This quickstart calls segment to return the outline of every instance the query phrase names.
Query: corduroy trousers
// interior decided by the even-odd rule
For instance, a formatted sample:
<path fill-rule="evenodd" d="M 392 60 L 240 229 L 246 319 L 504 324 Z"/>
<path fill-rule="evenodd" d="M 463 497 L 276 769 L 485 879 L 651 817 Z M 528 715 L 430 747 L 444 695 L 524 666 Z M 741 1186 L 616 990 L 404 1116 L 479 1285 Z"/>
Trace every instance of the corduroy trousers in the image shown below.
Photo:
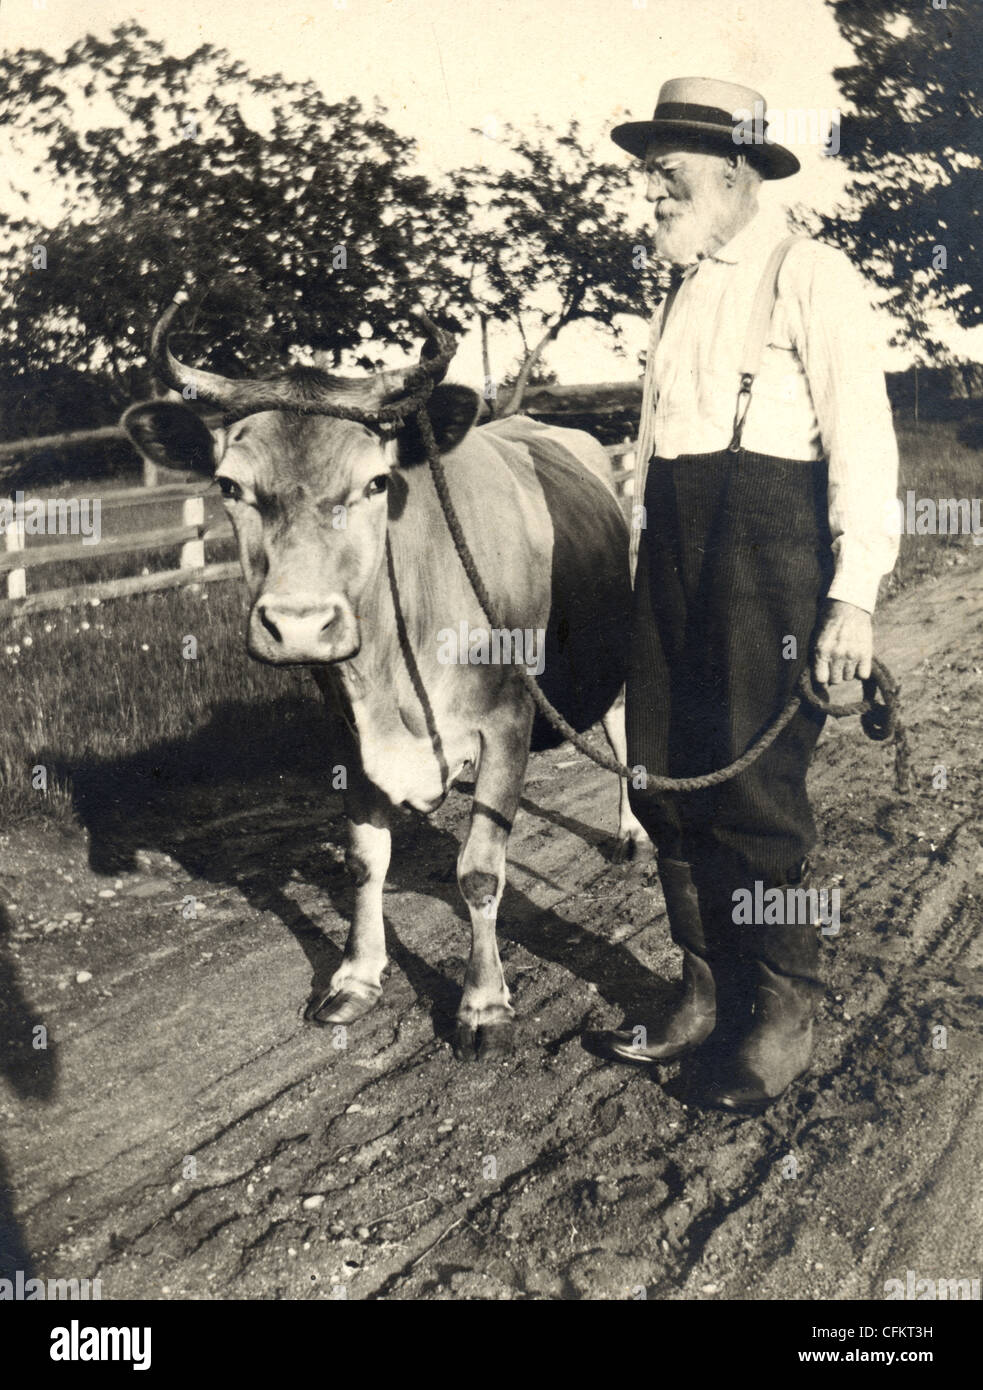
<path fill-rule="evenodd" d="M 710 772 L 737 759 L 786 706 L 809 659 L 819 608 L 831 581 L 833 562 L 828 521 L 826 465 L 741 451 L 651 460 L 644 494 L 645 516 L 634 588 L 626 708 L 629 764 L 656 775 L 691 776 Z M 740 874 L 775 887 L 794 880 L 817 837 L 806 790 L 806 776 L 824 716 L 804 705 L 770 748 L 743 774 L 717 787 L 690 793 L 663 793 L 629 783 L 631 805 L 661 854 L 696 864 L 722 852 Z"/>

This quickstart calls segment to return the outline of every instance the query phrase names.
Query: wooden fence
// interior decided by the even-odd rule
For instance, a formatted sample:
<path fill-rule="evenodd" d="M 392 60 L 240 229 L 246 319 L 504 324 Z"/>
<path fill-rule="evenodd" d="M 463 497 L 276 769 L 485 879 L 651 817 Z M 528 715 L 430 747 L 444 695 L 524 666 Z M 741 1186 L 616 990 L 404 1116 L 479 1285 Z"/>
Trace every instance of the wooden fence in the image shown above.
<path fill-rule="evenodd" d="M 97 599 L 108 599 L 184 585 L 234 578 L 240 573 L 238 562 L 206 563 L 206 544 L 232 536 L 232 528 L 226 519 L 206 525 L 205 486 L 181 483 L 150 488 L 140 487 L 107 492 L 99 499 L 101 525 L 116 518 L 125 525 L 127 511 L 150 506 L 180 509 L 174 523 L 102 537 L 95 545 L 72 538 L 71 542 L 26 546 L 24 533 L 16 526 L 5 528 L 0 559 L 0 574 L 6 577 L 6 599 L 0 599 L 0 616 L 50 611 Z M 28 593 L 28 573 L 52 564 L 74 564 L 110 556 L 119 556 L 179 548 L 178 568 Z"/>
<path fill-rule="evenodd" d="M 25 546 L 25 536 L 18 526 L 5 527 L 0 555 L 0 576 L 6 579 L 6 598 L 0 598 L 0 617 L 51 611 L 91 601 L 118 598 L 134 594 L 237 578 L 240 573 L 239 561 L 207 563 L 206 545 L 232 536 L 231 524 L 223 517 L 206 522 L 206 484 L 179 483 L 106 492 L 100 499 L 100 522 L 143 507 L 180 507 L 180 519 L 175 524 L 111 535 L 94 544 L 75 542 Z M 178 568 L 93 582 L 66 587 L 28 592 L 28 573 L 51 564 L 78 563 L 108 556 L 137 554 L 179 547 Z M 611 482 L 624 500 L 629 492 L 634 469 L 634 444 L 627 438 L 623 443 L 606 447 L 612 466 Z"/>
<path fill-rule="evenodd" d="M 605 446 L 612 468 L 611 482 L 627 513 L 629 508 L 634 479 L 636 457 L 635 452 L 635 442 L 627 436 L 620 444 Z"/>

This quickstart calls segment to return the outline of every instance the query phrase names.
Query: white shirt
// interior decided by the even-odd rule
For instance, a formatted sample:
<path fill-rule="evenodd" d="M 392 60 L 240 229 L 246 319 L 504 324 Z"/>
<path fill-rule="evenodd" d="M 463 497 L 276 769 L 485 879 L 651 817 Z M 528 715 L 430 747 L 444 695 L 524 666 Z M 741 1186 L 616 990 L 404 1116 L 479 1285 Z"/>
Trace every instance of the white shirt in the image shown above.
<path fill-rule="evenodd" d="M 828 501 L 835 569 L 828 595 L 873 613 L 880 578 L 893 567 L 899 546 L 896 518 L 897 448 L 881 362 L 883 347 L 863 281 L 843 252 L 813 240 L 792 246 L 779 274 L 776 305 L 752 391 L 741 443 L 749 451 L 807 462 L 825 457 L 829 464 Z M 772 213 L 760 212 L 722 248 L 686 269 L 660 337 L 661 305 L 654 318 L 647 366 L 637 459 L 639 475 L 653 453 L 664 458 L 726 450 L 730 442 L 752 302 L 769 254 L 789 231 Z"/>

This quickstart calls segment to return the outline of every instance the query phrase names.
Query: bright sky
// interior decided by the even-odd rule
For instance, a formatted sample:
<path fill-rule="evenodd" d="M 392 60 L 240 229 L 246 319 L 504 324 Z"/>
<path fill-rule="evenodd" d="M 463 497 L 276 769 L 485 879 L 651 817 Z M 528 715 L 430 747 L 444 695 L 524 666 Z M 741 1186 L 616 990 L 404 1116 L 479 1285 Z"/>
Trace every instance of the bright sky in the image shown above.
<path fill-rule="evenodd" d="M 853 58 L 822 0 L 548 0 L 267 0 L 0 0 L 0 45 L 7 50 L 31 46 L 58 53 L 88 31 L 105 38 L 115 24 L 132 17 L 181 55 L 207 40 L 228 49 L 256 72 L 314 79 L 330 100 L 353 94 L 366 103 L 378 96 L 388 109 L 390 124 L 417 139 L 422 167 L 432 174 L 483 159 L 487 137 L 470 133 L 473 126 L 493 130 L 495 120 L 521 126 L 537 116 L 560 127 L 574 114 L 601 142 L 618 119 L 650 116 L 661 83 L 672 76 L 708 75 L 742 83 L 764 92 L 771 108 L 835 110 L 839 97 L 831 69 Z M 645 327 L 636 320 L 627 339 L 628 359 L 617 359 L 604 337 L 584 324 L 567 331 L 549 355 L 564 381 L 613 379 L 636 376 L 635 353 L 644 343 Z M 844 172 L 815 146 L 794 144 L 803 169 L 796 178 L 766 187 L 769 199 L 829 208 L 843 186 Z M 480 378 L 478 345 L 471 337 L 463 344 L 454 368 L 460 380 Z M 516 345 L 493 340 L 493 364 L 502 372 Z M 611 146 L 612 157 L 630 159 Z"/>

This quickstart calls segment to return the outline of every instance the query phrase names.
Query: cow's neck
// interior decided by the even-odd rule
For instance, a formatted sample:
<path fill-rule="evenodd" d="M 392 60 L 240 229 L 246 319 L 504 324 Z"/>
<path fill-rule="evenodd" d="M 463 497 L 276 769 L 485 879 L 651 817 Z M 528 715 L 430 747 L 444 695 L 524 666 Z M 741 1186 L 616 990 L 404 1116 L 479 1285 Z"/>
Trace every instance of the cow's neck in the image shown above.
<path fill-rule="evenodd" d="M 478 749 L 466 716 L 467 702 L 461 690 L 452 694 L 448 683 L 466 682 L 468 673 L 437 666 L 436 635 L 439 624 L 434 606 L 434 530 L 419 513 L 409 522 L 406 508 L 384 554 L 377 575 L 358 605 L 363 644 L 358 656 L 335 667 L 356 730 L 364 774 L 396 804 L 405 803 L 427 813 L 439 804 L 466 761 L 475 761 Z M 440 591 L 442 601 L 457 610 L 460 597 L 438 563 L 438 575 L 448 592 Z"/>
<path fill-rule="evenodd" d="M 415 680 L 419 637 L 409 626 L 418 616 L 405 611 L 412 606 L 401 593 L 398 573 L 412 573 L 412 567 L 422 562 L 422 556 L 406 555 L 405 534 L 395 544 L 388 532 L 386 547 L 375 575 L 358 605 L 363 646 L 357 657 L 339 664 L 337 669 L 360 729 L 369 721 L 373 725 L 415 727 L 419 720 L 419 695 Z"/>

